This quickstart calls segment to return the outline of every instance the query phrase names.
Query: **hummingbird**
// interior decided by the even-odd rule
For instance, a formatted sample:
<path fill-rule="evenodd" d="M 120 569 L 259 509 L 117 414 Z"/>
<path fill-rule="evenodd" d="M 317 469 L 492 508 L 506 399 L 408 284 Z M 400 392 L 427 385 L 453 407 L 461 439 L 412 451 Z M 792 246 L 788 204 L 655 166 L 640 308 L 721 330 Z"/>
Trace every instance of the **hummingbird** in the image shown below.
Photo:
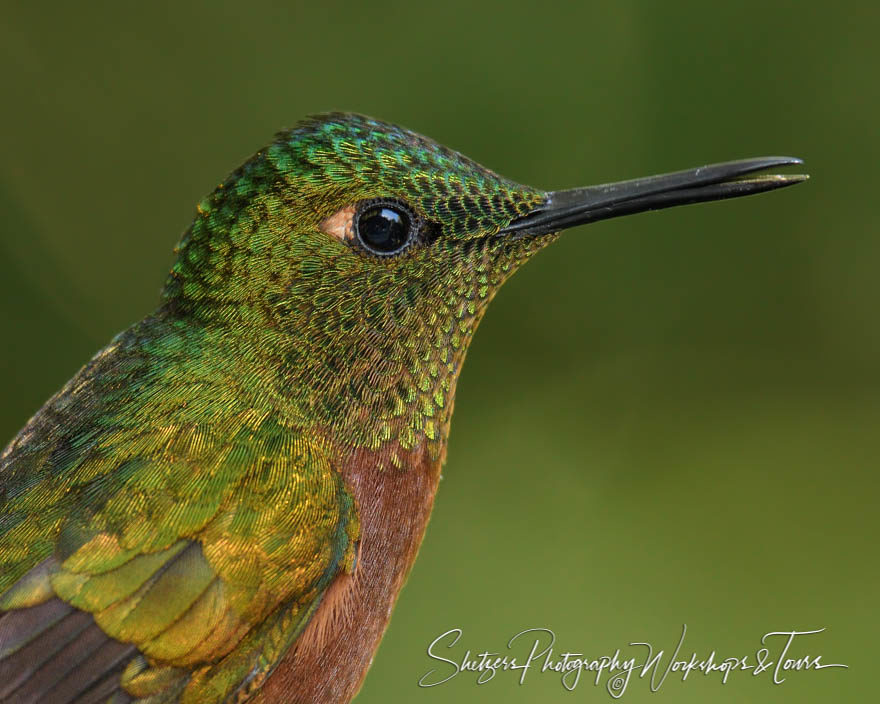
<path fill-rule="evenodd" d="M 328 703 L 350 702 L 364 680 L 425 533 L 446 452 L 457 381 L 476 328 L 500 286 L 521 266 L 567 228 L 644 211 L 760 193 L 802 182 L 807 176 L 768 174 L 767 170 L 803 162 L 789 157 L 755 158 L 598 186 L 548 192 L 508 180 L 438 143 L 398 126 L 357 114 L 332 113 L 309 117 L 277 136 L 205 197 L 180 242 L 156 311 L 114 338 L 35 414 L 0 455 L 0 702 L 13 704 Z"/>

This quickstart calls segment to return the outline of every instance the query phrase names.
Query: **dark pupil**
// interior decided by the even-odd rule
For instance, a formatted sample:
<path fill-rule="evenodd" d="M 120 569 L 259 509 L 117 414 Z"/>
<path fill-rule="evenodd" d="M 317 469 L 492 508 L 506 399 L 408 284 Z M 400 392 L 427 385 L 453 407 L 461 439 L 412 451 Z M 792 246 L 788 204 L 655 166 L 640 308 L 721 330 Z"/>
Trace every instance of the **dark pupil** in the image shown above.
<path fill-rule="evenodd" d="M 377 207 L 363 213 L 360 217 L 358 224 L 358 231 L 363 242 L 372 249 L 381 252 L 392 252 L 400 248 L 406 243 L 409 231 L 409 221 L 406 215 L 389 207 Z"/>

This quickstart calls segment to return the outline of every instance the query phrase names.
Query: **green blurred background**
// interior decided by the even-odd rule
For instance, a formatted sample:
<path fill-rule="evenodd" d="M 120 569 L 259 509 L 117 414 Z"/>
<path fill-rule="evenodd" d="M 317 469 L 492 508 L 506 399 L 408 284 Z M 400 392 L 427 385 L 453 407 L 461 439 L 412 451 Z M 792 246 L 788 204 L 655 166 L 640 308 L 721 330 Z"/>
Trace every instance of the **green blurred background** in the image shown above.
<path fill-rule="evenodd" d="M 499 295 L 477 336 L 460 382 L 447 467 L 425 544 L 358 702 L 362 703 L 611 701 L 585 678 L 572 694 L 552 675 L 530 676 L 522 687 L 508 673 L 481 687 L 466 673 L 439 688 L 419 689 L 415 683 L 433 665 L 424 652 L 430 640 L 454 626 L 464 629 L 461 649 L 504 651 L 508 637 L 528 627 L 553 628 L 562 648 L 600 655 L 639 639 L 670 651 L 687 623 L 686 653 L 754 654 L 765 631 L 828 628 L 794 650 L 850 665 L 850 669 L 797 673 L 777 687 L 765 676 L 671 678 L 653 695 L 643 679 L 631 683 L 624 700 L 694 702 L 862 702 L 876 697 L 878 478 L 880 404 L 877 170 L 880 152 L 877 30 L 880 14 L 875 3 L 767 2 L 464 3 L 223 2 L 197 3 L 3 3 L 0 205 L 3 263 L 0 435 L 7 438 L 113 334 L 152 310 L 171 259 L 171 249 L 194 213 L 195 203 L 237 164 L 302 115 L 333 108 L 359 111 L 410 126 L 519 181 L 554 189 L 632 177 L 766 153 L 801 155 L 812 178 L 806 185 L 767 196 L 606 221 L 571 232 L 517 275 Z"/>

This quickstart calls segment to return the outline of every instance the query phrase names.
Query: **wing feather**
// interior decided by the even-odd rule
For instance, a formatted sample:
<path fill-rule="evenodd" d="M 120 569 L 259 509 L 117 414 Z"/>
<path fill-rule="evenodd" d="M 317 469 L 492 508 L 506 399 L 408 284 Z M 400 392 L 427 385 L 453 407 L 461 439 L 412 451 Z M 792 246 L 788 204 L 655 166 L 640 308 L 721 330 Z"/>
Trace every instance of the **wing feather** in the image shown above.
<path fill-rule="evenodd" d="M 349 492 L 321 446 L 282 421 L 278 411 L 225 401 L 211 409 L 211 402 L 187 397 L 195 389 L 211 400 L 210 383 L 192 384 L 193 367 L 183 391 L 170 383 L 182 370 L 166 363 L 157 370 L 155 359 L 144 354 L 143 330 L 128 333 L 102 353 L 39 412 L 0 456 L 0 701 L 85 702 L 221 702 L 233 693 L 249 692 L 271 670 L 296 637 L 336 573 L 351 569 L 358 530 L 357 512 Z M 120 393 L 121 380 L 130 386 L 130 394 Z M 177 361 L 185 368 L 193 354 Z"/>

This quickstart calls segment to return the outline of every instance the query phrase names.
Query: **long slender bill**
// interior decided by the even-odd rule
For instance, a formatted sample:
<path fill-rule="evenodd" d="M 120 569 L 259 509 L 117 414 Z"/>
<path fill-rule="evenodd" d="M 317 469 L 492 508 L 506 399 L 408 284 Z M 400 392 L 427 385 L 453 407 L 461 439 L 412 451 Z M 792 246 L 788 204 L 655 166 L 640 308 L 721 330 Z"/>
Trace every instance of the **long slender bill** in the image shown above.
<path fill-rule="evenodd" d="M 683 205 L 738 197 L 760 193 L 796 184 L 808 179 L 808 175 L 757 174 L 771 168 L 801 164 L 802 160 L 791 157 L 762 157 L 704 166 L 693 169 L 608 184 L 550 192 L 546 201 L 532 212 L 511 222 L 501 233 L 519 237 L 541 235 L 584 224 L 625 215 Z"/>

